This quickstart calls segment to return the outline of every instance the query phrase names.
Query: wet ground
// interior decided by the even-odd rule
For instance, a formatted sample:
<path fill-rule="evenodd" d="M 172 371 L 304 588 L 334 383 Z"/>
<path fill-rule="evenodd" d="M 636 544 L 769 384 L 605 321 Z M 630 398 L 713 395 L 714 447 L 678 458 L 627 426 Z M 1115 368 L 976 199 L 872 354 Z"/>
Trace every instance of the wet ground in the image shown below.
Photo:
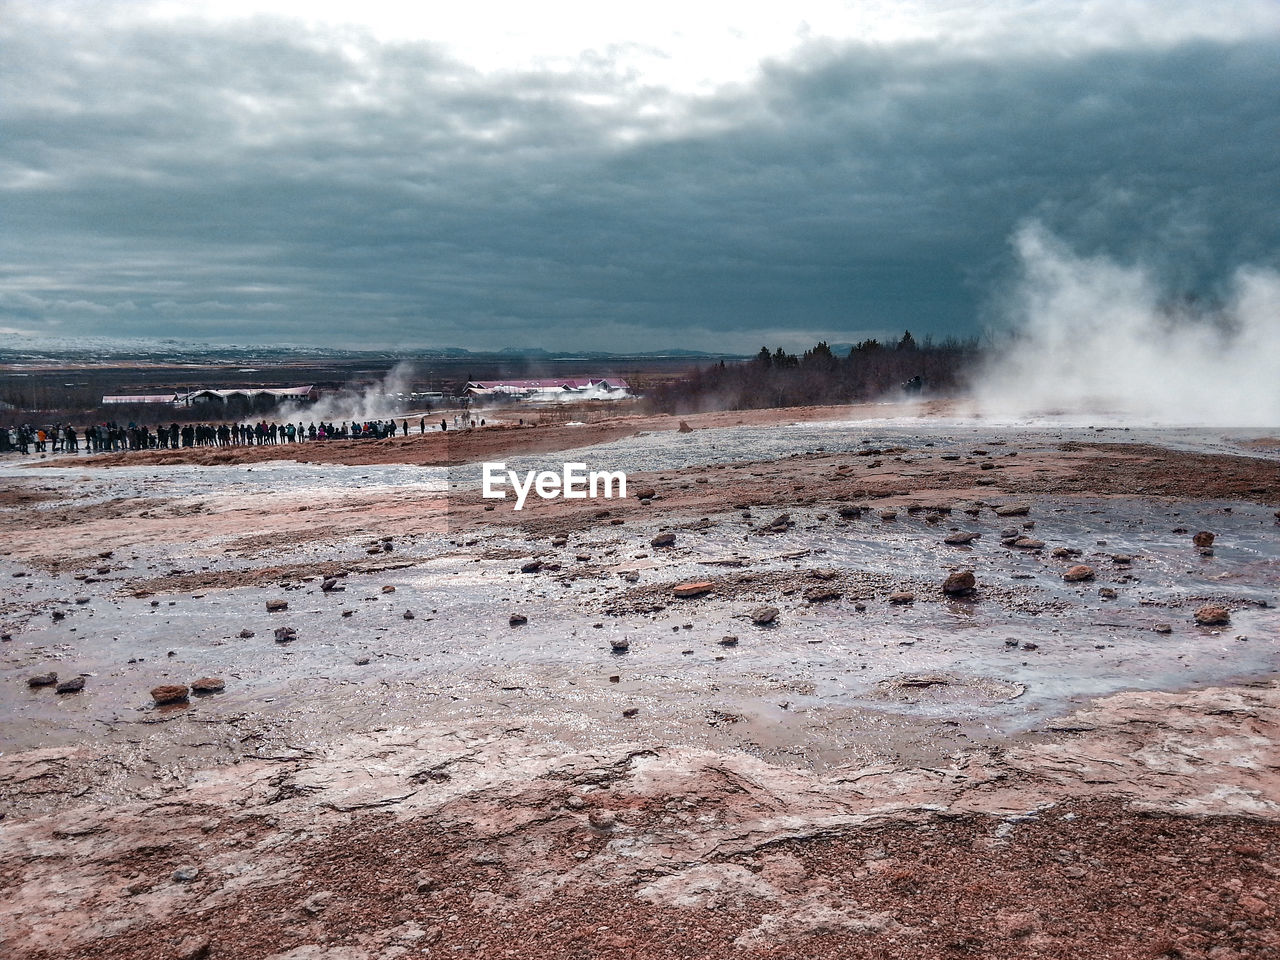
<path fill-rule="evenodd" d="M 1273 505 L 1232 500 L 1018 492 L 1018 482 L 1059 475 L 1061 445 L 1115 441 L 1273 462 L 1280 453 L 1244 432 L 1103 428 L 1087 425 L 886 420 L 737 426 L 639 435 L 565 454 L 508 458 L 511 469 L 555 468 L 575 457 L 663 489 L 650 505 L 614 504 L 614 519 L 581 520 L 602 504 L 590 504 L 559 534 L 542 530 L 537 513 L 477 512 L 478 466 L 324 465 L 271 462 L 237 466 L 155 465 L 34 469 L 14 458 L 0 466 L 1 482 L 31 499 L 4 510 L 0 664 L 0 751 L 91 743 L 113 747 L 100 763 L 41 789 L 9 792 L 9 811 L 30 814 L 69 802 L 145 795 L 196 770 L 249 757 L 308 757 L 355 732 L 424 721 L 490 724 L 578 748 L 643 740 L 746 753 L 781 765 L 823 770 L 877 762 L 927 763 L 976 746 L 1053 733 L 1054 723 L 1090 698 L 1125 690 L 1184 690 L 1269 676 L 1280 661 L 1280 546 Z M 840 497 L 784 494 L 804 462 L 820 473 L 853 465 L 865 494 L 861 516 L 842 517 Z M 150 688 L 210 675 L 225 679 L 225 692 L 173 708 L 152 705 Z M 27 677 L 48 671 L 87 678 L 80 694 L 27 687 Z M 972 569 L 979 585 L 972 597 L 946 598 L 938 585 L 954 569 Z M 977 479 L 932 498 L 948 512 L 923 507 L 940 475 L 967 465 Z M 1211 600 L 1231 609 L 1229 626 L 1199 627 L 1193 611 Z M 670 588 L 683 581 L 711 581 L 709 594 L 681 601 Z M 1094 581 L 1067 584 L 1062 573 L 1077 562 L 1096 568 Z M 779 609 L 774 623 L 757 627 L 747 614 L 766 603 Z M 1001 544 L 1010 529 L 1044 543 L 1034 550 Z M 784 532 L 760 530 L 779 513 L 779 490 L 791 521 Z M 1190 540 L 1201 529 L 1217 534 L 1213 550 L 1203 554 Z M 1017 499 L 1027 514 L 1000 518 L 992 507 Z M 953 530 L 979 534 L 968 547 L 941 542 Z M 653 548 L 650 539 L 670 529 L 675 547 Z M 276 642 L 278 627 L 296 629 L 296 640 Z M 900 590 L 915 593 L 911 604 L 889 602 Z M 287 611 L 267 613 L 271 600 L 287 601 Z"/>

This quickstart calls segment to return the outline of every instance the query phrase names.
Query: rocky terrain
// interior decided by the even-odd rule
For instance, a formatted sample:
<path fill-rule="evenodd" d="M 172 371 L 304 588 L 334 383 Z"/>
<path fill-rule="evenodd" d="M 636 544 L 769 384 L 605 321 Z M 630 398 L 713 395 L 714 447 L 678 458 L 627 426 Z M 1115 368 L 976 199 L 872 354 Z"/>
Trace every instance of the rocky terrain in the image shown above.
<path fill-rule="evenodd" d="M 1280 637 L 1280 466 L 1270 439 L 868 421 L 865 409 L 691 417 L 507 428 L 379 442 L 152 454 L 0 464 L 0 814 L 0 955 L 29 958 L 704 957 L 1196 957 L 1226 960 L 1280 956 L 1280 693 L 1274 674 Z M 531 501 L 523 512 L 479 496 L 476 461 L 560 462 L 563 455 L 610 467 L 633 462 L 625 501 Z"/>

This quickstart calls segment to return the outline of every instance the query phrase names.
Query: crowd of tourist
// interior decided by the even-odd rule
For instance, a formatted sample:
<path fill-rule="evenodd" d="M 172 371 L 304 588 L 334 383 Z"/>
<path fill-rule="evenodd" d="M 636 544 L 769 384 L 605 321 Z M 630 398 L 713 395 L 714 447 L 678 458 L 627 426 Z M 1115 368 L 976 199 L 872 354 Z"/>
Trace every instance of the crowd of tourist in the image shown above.
<path fill-rule="evenodd" d="M 86 453 L 201 447 L 222 447 L 283 444 L 341 439 L 380 439 L 410 435 L 411 425 L 407 418 L 343 422 L 282 423 L 262 421 L 250 423 L 144 425 L 107 423 L 88 426 L 80 430 L 68 423 L 44 427 L 16 426 L 0 430 L 0 451 Z M 448 430 L 449 424 L 445 419 L 429 422 L 423 417 L 416 422 L 417 432 L 424 435 L 429 429 Z M 485 421 L 461 417 L 461 426 L 485 426 Z M 453 425 L 460 426 L 460 417 L 454 416 Z"/>

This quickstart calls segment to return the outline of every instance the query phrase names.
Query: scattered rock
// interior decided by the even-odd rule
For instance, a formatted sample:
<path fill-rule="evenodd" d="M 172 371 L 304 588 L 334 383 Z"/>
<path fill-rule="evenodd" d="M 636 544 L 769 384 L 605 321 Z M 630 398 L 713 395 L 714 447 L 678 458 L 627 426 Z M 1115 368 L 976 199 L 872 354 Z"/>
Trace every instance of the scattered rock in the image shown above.
<path fill-rule="evenodd" d="M 1104 599 L 1114 599 L 1118 596 L 1117 591 L 1113 588 L 1104 586 L 1104 587 L 1099 588 L 1099 596 Z"/>
<path fill-rule="evenodd" d="M 60 694 L 73 693 L 83 690 L 85 683 L 85 677 L 78 676 L 57 684 L 55 688 L 55 692 Z"/>
<path fill-rule="evenodd" d="M 897 605 L 913 604 L 915 598 L 913 593 L 909 591 L 899 591 L 890 595 L 888 599 L 889 603 Z"/>
<path fill-rule="evenodd" d="M 761 606 L 751 610 L 749 616 L 753 623 L 757 625 L 765 625 L 774 622 L 780 613 L 777 608 L 770 606 Z"/>
<path fill-rule="evenodd" d="M 525 625 L 528 623 L 528 619 L 526 615 L 518 613 L 512 613 L 509 618 L 509 625 L 513 627 Z"/>
<path fill-rule="evenodd" d="M 304 900 L 300 905 L 302 910 L 311 916 L 315 916 L 323 912 L 327 907 L 333 896 L 331 892 L 326 891 L 316 893 Z"/>
<path fill-rule="evenodd" d="M 976 588 L 976 579 L 974 573 L 968 570 L 952 572 L 945 580 L 942 586 L 943 592 L 949 595 L 965 595 L 973 593 Z"/>
<path fill-rule="evenodd" d="M 1075 582 L 1092 581 L 1096 574 L 1094 569 L 1090 565 L 1079 564 L 1071 567 L 1062 575 L 1065 582 Z"/>
<path fill-rule="evenodd" d="M 240 639 L 247 639 L 252 638 L 256 635 L 255 631 L 245 628 L 240 631 L 238 635 Z"/>
<path fill-rule="evenodd" d="M 44 674 L 36 675 L 29 677 L 27 682 L 29 687 L 35 688 L 55 685 L 57 682 L 57 672 L 49 672 Z"/>
<path fill-rule="evenodd" d="M 661 533 L 651 539 L 651 546 L 656 548 L 671 547 L 675 545 L 676 537 L 674 533 Z"/>
<path fill-rule="evenodd" d="M 882 521 L 892 521 L 896 519 L 897 515 L 897 511 L 893 509 L 883 509 L 877 514 Z"/>
<path fill-rule="evenodd" d="M 520 568 L 520 573 L 535 573 L 542 569 L 542 561 L 537 559 L 526 562 Z"/>
<path fill-rule="evenodd" d="M 382 586 L 381 593 L 386 594 L 391 594 L 396 592 L 396 587 L 391 584 L 387 584 Z"/>
<path fill-rule="evenodd" d="M 725 635 L 718 641 L 721 646 L 736 646 L 738 643 L 738 637 L 734 635 Z"/>
<path fill-rule="evenodd" d="M 980 536 L 980 533 L 968 531 L 959 531 L 948 534 L 944 539 L 944 543 L 948 545 L 969 545 Z"/>
<path fill-rule="evenodd" d="M 1167 623 L 1156 623 L 1153 628 L 1154 632 L 1161 634 L 1168 634 L 1172 633 L 1172 626 Z"/>
<path fill-rule="evenodd" d="M 171 876 L 174 881 L 180 883 L 189 883 L 194 881 L 200 876 L 200 871 L 198 867 L 193 865 L 183 865 L 174 870 Z"/>
<path fill-rule="evenodd" d="M 1025 516 L 1030 513 L 1030 504 L 1020 503 L 999 506 L 994 508 L 995 515 L 999 517 Z"/>
<path fill-rule="evenodd" d="M 821 603 L 836 600 L 843 596 L 842 592 L 835 589 L 823 587 L 814 587 L 804 591 L 804 598 L 807 602 L 814 603 Z"/>
<path fill-rule="evenodd" d="M 281 643 L 289 642 L 297 638 L 297 629 L 290 627 L 280 627 L 275 629 L 274 634 L 276 642 Z"/>
<path fill-rule="evenodd" d="M 415 615 L 413 611 L 407 608 L 402 615 L 403 619 L 407 620 L 411 620 L 415 619 Z"/>
<path fill-rule="evenodd" d="M 711 592 L 714 586 L 712 582 L 706 581 L 700 582 L 692 582 L 676 585 L 673 589 L 674 595 L 679 598 L 688 598 L 700 596 Z"/>
<path fill-rule="evenodd" d="M 210 694 L 222 692 L 225 688 L 225 683 L 222 678 L 214 677 L 202 677 L 195 680 L 191 683 L 191 688 L 194 693 L 199 694 Z"/>
<path fill-rule="evenodd" d="M 175 960 L 206 960 L 212 948 L 212 942 L 207 936 L 191 935 L 180 941 L 175 950 Z"/>
<path fill-rule="evenodd" d="M 639 712 L 639 708 L 632 707 L 632 708 L 623 709 L 622 714 L 624 717 L 631 718 L 637 716 Z"/>
<path fill-rule="evenodd" d="M 288 604 L 287 600 L 277 599 L 266 601 L 266 608 L 267 612 L 280 612 L 288 609 Z"/>
<path fill-rule="evenodd" d="M 336 578 L 327 578 L 322 582 L 321 587 L 322 592 L 331 592 L 337 587 L 338 583 Z"/>
<path fill-rule="evenodd" d="M 678 432 L 683 433 L 688 433 L 693 431 L 692 427 L 688 425 L 686 421 L 681 420 L 678 428 Z"/>
<path fill-rule="evenodd" d="M 1216 538 L 1214 533 L 1206 531 L 1202 531 L 1196 533 L 1193 537 L 1193 543 L 1196 547 L 1203 548 L 1209 548 L 1213 546 Z"/>
<path fill-rule="evenodd" d="M 652 487 L 641 487 L 636 490 L 634 495 L 637 499 L 644 500 L 652 500 L 656 495 L 656 490 Z"/>
<path fill-rule="evenodd" d="M 1195 614 L 1195 622 L 1199 625 L 1206 626 L 1225 625 L 1230 623 L 1230 613 L 1224 606 L 1213 604 L 1206 604 L 1198 609 Z"/>
<path fill-rule="evenodd" d="M 610 641 L 611 650 L 615 653 L 626 653 L 629 649 L 629 640 L 626 638 L 615 638 Z"/>
<path fill-rule="evenodd" d="M 184 702 L 188 701 L 190 690 L 186 685 L 174 684 L 167 684 L 152 688 L 150 692 L 152 698 L 156 704 L 160 705 Z"/>
<path fill-rule="evenodd" d="M 588 814 L 588 821 L 591 827 L 597 830 L 604 831 L 610 831 L 615 827 L 617 822 L 615 814 L 611 811 L 607 810 L 595 809 Z"/>
<path fill-rule="evenodd" d="M 1024 536 L 1020 536 L 1013 541 L 1012 545 L 1018 549 L 1033 550 L 1042 549 L 1045 545 L 1044 541 L 1035 538 Z"/>

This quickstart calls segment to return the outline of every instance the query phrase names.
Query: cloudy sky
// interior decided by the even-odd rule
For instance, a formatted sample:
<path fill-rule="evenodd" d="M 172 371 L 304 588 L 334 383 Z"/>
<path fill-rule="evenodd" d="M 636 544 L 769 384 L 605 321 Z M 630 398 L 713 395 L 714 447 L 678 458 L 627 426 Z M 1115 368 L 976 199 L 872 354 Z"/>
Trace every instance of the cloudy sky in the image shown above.
<path fill-rule="evenodd" d="M 1280 265 L 1280 5 L 1273 0 L 891 2 L 695 3 L 509 2 L 93 2 L 0 0 L 0 335 L 174 337 L 222 342 L 411 347 L 755 350 L 762 343 L 796 346 L 898 332 L 969 335 L 998 320 L 1002 294 L 1017 272 L 1014 237 L 1031 222 L 1078 255 L 1145 265 L 1174 293 L 1213 297 L 1237 267 Z"/>

